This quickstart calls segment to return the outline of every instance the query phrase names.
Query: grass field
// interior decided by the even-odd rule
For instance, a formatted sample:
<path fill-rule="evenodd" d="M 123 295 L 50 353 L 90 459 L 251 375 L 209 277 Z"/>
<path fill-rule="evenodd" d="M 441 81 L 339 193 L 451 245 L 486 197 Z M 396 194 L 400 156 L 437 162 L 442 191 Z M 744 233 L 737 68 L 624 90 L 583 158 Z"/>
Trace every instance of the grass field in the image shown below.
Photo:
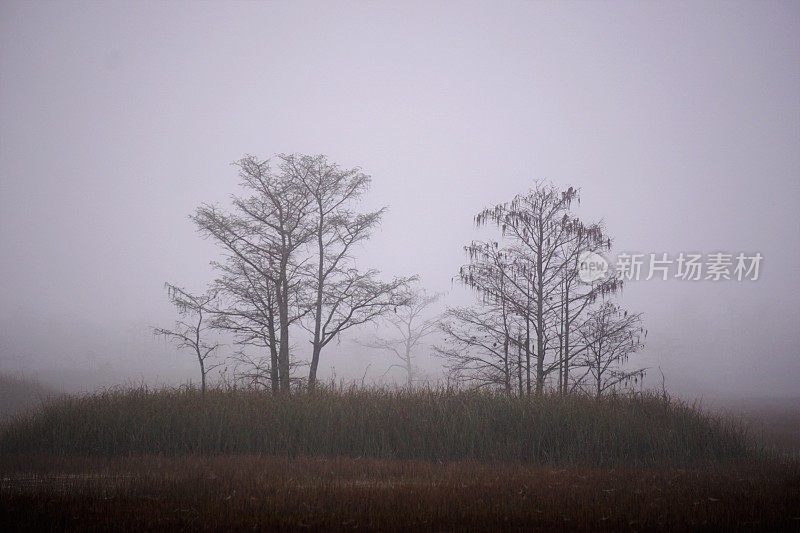
<path fill-rule="evenodd" d="M 42 453 L 60 455 L 107 455 L 154 454 L 177 455 L 241 454 L 368 457 L 392 459 L 512 461 L 560 465 L 571 464 L 601 466 L 685 466 L 699 462 L 732 460 L 753 457 L 756 446 L 740 425 L 724 417 L 711 416 L 686 403 L 654 395 L 606 397 L 599 401 L 589 397 L 547 395 L 541 398 L 517 398 L 495 393 L 456 391 L 441 389 L 329 389 L 283 396 L 248 390 L 211 390 L 204 398 L 197 389 L 139 389 L 107 391 L 91 395 L 67 397 L 45 403 L 38 411 L 12 420 L 0 429 L 0 453 Z"/>
<path fill-rule="evenodd" d="M 759 444 L 738 423 L 700 411 L 691 405 L 653 395 L 610 397 L 599 402 L 584 397 L 521 399 L 492 394 L 438 390 L 346 389 L 279 397 L 252 391 L 215 389 L 204 398 L 196 391 L 131 389 L 55 400 L 0 427 L 0 530 L 112 529 L 126 531 L 170 529 L 188 530 L 317 529 L 427 530 L 534 529 L 585 530 L 800 530 L 800 464 Z"/>

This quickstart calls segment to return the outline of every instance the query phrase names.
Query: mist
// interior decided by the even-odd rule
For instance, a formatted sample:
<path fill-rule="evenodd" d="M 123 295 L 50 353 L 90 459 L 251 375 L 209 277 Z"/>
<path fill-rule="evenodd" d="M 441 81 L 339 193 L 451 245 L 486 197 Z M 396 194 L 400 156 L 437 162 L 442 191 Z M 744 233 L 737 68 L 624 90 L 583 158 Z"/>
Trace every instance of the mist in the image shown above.
<path fill-rule="evenodd" d="M 798 396 L 800 327 L 800 218 L 800 11 L 794 3 L 463 3 L 48 3 L 4 2 L 0 14 L 0 372 L 30 374 L 64 391 L 88 390 L 128 382 L 177 384 L 196 379 L 194 361 L 151 333 L 175 319 L 163 286 L 166 281 L 200 291 L 215 277 L 210 261 L 220 258 L 217 246 L 201 237 L 189 217 L 202 202 L 227 204 L 239 181 L 231 163 L 248 153 L 267 158 L 279 153 L 323 154 L 345 167 L 359 167 L 373 178 L 365 208 L 389 207 L 378 232 L 359 250 L 358 264 L 378 268 L 386 277 L 418 275 L 427 291 L 444 293 L 440 307 L 470 304 L 477 297 L 453 280 L 466 259 L 463 246 L 486 233 L 473 225 L 475 213 L 527 191 L 538 178 L 581 189 L 580 217 L 603 221 L 614 242 L 613 253 L 760 252 L 764 258 L 758 281 L 631 281 L 619 298 L 626 308 L 643 313 L 649 337 L 637 361 L 649 370 L 646 384 L 660 384 L 660 368 L 671 391 L 689 398 L 748 396 Z M 380 381 L 391 360 L 354 342 L 375 328 L 345 334 L 321 360 L 320 376 Z M 418 360 L 432 380 L 442 375 L 441 361 L 423 353 Z M 305 338 L 294 336 L 299 357 L 309 349 Z"/>

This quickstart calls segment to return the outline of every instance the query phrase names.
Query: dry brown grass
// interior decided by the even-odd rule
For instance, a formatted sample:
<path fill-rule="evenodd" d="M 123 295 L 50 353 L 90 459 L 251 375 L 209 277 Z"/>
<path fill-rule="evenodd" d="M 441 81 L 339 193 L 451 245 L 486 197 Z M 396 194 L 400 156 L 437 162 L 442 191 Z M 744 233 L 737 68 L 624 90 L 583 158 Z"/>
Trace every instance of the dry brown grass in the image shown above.
<path fill-rule="evenodd" d="M 326 389 L 276 397 L 266 392 L 236 389 L 212 390 L 204 397 L 196 389 L 138 389 L 113 390 L 85 396 L 63 397 L 45 404 L 40 411 L 19 417 L 0 427 L 0 453 L 38 452 L 59 455 L 220 455 L 241 454 L 382 458 L 394 459 L 506 461 L 559 465 L 619 466 L 689 466 L 696 463 L 749 459 L 759 454 L 755 445 L 735 422 L 700 410 L 690 404 L 656 395 L 608 396 L 599 401 L 591 397 L 546 395 L 540 398 L 517 398 L 489 392 L 459 391 L 448 389 Z"/>
<path fill-rule="evenodd" d="M 771 530 L 800 529 L 800 465 L 757 447 L 736 423 L 681 402 L 653 395 L 608 397 L 600 401 L 584 397 L 511 398 L 497 394 L 448 390 L 332 389 L 276 397 L 258 391 L 213 389 L 205 398 L 198 391 L 140 388 L 61 398 L 0 426 L 0 530 L 249 530 L 256 529 L 485 530 L 659 530 L 746 529 Z"/>
<path fill-rule="evenodd" d="M 788 530 L 800 527 L 800 471 L 796 465 L 761 463 L 714 465 L 684 469 L 650 468 L 641 469 L 553 468 L 532 465 L 410 461 L 342 458 L 282 458 L 249 456 L 185 457 L 69 458 L 6 456 L 0 461 L 3 479 L 0 495 L 0 526 L 1 530 L 110 529 L 129 531 L 166 529 L 195 530 L 293 529 L 468 530 L 490 529 L 631 530 L 696 530 L 701 529 Z"/>

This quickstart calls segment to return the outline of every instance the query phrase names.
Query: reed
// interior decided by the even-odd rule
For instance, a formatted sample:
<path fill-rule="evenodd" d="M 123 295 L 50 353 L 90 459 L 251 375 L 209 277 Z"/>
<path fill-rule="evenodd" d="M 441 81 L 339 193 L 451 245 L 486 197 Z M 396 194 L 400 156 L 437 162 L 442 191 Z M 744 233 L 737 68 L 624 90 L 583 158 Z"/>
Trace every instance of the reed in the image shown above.
<path fill-rule="evenodd" d="M 278 397 L 266 392 L 233 388 L 210 389 L 205 395 L 190 387 L 151 389 L 143 387 L 106 390 L 88 395 L 62 397 L 44 402 L 40 409 L 20 415 L 0 426 L 0 453 L 43 453 L 59 455 L 119 456 L 145 454 L 182 455 L 256 454 L 261 455 L 366 457 L 392 459 L 510 461 L 546 464 L 585 464 L 600 466 L 678 465 L 752 457 L 757 452 L 741 425 L 727 418 L 706 413 L 694 405 L 653 394 L 608 396 L 599 401 L 588 397 L 547 395 L 537 398 L 518 398 L 487 392 L 432 388 L 411 389 L 348 387 L 330 387 Z"/>

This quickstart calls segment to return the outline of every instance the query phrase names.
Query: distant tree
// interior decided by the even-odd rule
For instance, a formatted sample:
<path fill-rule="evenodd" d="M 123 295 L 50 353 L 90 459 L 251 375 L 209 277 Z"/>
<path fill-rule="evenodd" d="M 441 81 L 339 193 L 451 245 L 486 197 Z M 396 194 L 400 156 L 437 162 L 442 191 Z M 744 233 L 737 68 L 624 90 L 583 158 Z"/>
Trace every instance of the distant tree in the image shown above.
<path fill-rule="evenodd" d="M 204 395 L 207 387 L 207 374 L 222 363 L 208 364 L 214 353 L 222 344 L 209 341 L 208 337 L 212 327 L 209 321 L 212 312 L 213 302 L 216 297 L 216 291 L 212 290 L 200 295 L 193 295 L 184 289 L 168 283 L 165 285 L 170 302 L 176 307 L 180 317 L 171 329 L 161 328 L 155 328 L 154 333 L 159 336 L 163 336 L 172 341 L 181 349 L 187 349 L 195 355 L 199 365 L 201 376 L 201 390 Z"/>
<path fill-rule="evenodd" d="M 513 370 L 512 352 L 509 348 L 511 341 L 507 327 L 502 318 L 491 305 L 483 305 L 475 307 L 448 308 L 438 325 L 443 335 L 442 342 L 434 346 L 435 353 L 444 359 L 444 366 L 450 377 L 456 381 L 467 384 L 474 384 L 476 388 L 488 388 L 501 387 L 507 394 L 511 393 Z"/>
<path fill-rule="evenodd" d="M 580 385 L 586 377 L 593 392 L 598 398 L 606 391 L 642 378 L 646 370 L 642 369 L 629 370 L 624 367 L 631 355 L 643 348 L 643 338 L 646 334 L 642 324 L 641 314 L 629 313 L 613 303 L 605 302 L 590 313 L 588 318 L 580 329 L 580 334 L 586 349 L 581 358 L 581 364 L 586 370 L 584 376 L 577 381 Z"/>
<path fill-rule="evenodd" d="M 393 335 L 389 336 L 377 336 L 372 340 L 359 343 L 365 346 L 389 352 L 400 362 L 389 365 L 388 371 L 394 368 L 400 368 L 404 370 L 406 377 L 406 385 L 411 387 L 417 375 L 414 364 L 416 353 L 424 339 L 433 333 L 437 327 L 437 320 L 432 317 L 425 317 L 426 311 L 442 296 L 438 294 L 428 294 L 423 290 L 415 290 L 406 303 L 397 307 L 394 313 L 388 313 L 386 320 L 392 331 Z"/>
<path fill-rule="evenodd" d="M 378 281 L 376 270 L 361 271 L 355 266 L 354 248 L 369 238 L 372 231 L 379 223 L 386 208 L 360 214 L 353 210 L 355 204 L 369 187 L 371 178 L 357 169 L 343 169 L 321 156 L 294 155 L 284 157 L 285 164 L 301 184 L 311 201 L 313 213 L 309 217 L 313 235 L 313 267 L 308 270 L 313 300 L 310 310 L 311 324 L 308 328 L 312 336 L 312 352 L 308 377 L 308 388 L 314 388 L 321 354 L 324 347 L 345 330 L 374 320 L 408 301 L 407 286 L 412 278 L 397 278 L 389 282 Z"/>

